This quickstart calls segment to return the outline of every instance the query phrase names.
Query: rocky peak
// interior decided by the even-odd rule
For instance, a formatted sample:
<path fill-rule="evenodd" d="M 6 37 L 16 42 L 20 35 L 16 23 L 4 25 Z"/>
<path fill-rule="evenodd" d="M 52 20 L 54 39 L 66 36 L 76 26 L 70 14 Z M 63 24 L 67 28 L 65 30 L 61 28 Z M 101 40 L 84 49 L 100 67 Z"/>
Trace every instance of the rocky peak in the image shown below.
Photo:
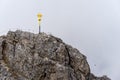
<path fill-rule="evenodd" d="M 10 31 L 8 33 L 6 36 L 1 36 L 0 39 L 0 80 L 111 80 L 105 76 L 101 77 L 96 77 L 90 72 L 90 68 L 85 56 L 79 52 L 76 48 L 71 47 L 71 46 L 64 43 L 61 39 L 45 33 L 36 34 L 28 32 L 25 32 L 18 30 L 14 32 Z"/>

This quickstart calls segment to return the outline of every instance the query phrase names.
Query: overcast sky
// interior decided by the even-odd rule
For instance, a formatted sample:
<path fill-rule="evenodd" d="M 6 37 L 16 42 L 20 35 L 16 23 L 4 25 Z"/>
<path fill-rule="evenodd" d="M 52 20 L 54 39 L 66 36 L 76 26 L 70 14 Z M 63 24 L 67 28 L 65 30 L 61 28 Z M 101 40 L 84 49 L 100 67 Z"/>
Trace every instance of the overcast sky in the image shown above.
<path fill-rule="evenodd" d="M 40 11 L 43 15 L 42 24 L 41 23 L 42 29 L 42 31 L 48 33 L 52 34 L 55 36 L 62 38 L 64 42 L 65 42 L 80 50 L 84 55 L 86 55 L 91 68 L 91 72 L 92 72 L 98 76 L 104 75 L 105 74 L 109 76 L 112 80 L 120 80 L 120 71 L 119 73 L 120 65 L 120 14 L 120 1 L 118 0 L 0 0 L 0 35 L 6 34 L 9 30 L 14 30 L 18 29 L 31 32 L 38 33 L 37 15 Z"/>

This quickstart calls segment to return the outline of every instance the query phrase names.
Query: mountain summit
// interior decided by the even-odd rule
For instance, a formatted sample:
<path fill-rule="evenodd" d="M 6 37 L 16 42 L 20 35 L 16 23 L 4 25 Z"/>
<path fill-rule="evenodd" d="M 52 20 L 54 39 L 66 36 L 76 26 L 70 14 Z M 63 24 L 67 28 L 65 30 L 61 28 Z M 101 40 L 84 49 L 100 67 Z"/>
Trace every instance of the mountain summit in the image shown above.
<path fill-rule="evenodd" d="M 14 32 L 10 31 L 8 33 L 6 36 L 1 36 L 0 39 L 0 80 L 111 80 L 105 76 L 101 77 L 97 77 L 93 75 L 90 71 L 90 68 L 85 56 L 79 52 L 76 48 L 71 47 L 71 46 L 66 44 L 60 39 L 51 35 L 48 35 L 45 33 L 36 34 L 28 32 L 25 32 L 18 30 Z"/>

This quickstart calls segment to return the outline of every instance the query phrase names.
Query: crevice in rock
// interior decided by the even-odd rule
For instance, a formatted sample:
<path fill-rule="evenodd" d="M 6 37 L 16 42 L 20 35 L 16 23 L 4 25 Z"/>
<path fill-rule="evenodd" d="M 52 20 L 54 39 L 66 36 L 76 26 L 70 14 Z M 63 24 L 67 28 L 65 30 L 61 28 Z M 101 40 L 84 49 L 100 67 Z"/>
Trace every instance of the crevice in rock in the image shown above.
<path fill-rule="evenodd" d="M 13 43 L 13 57 L 15 57 L 15 55 L 16 43 Z"/>
<path fill-rule="evenodd" d="M 5 54 L 6 48 L 7 45 L 6 40 L 3 40 L 1 47 L 2 45 L 2 56 L 3 54 L 2 58 L 6 64 L 7 62 L 8 64 L 8 61 Z"/>
<path fill-rule="evenodd" d="M 67 65 L 71 67 L 72 68 L 74 67 L 72 67 L 70 62 L 71 62 L 69 50 L 68 49 L 66 45 L 65 48 L 67 52 L 68 60 L 68 64 Z"/>
<path fill-rule="evenodd" d="M 14 32 L 14 35 L 13 40 L 14 38 L 13 43 L 13 57 L 15 57 L 15 54 L 16 44 L 18 41 L 16 39 L 16 34 Z"/>
<path fill-rule="evenodd" d="M 46 70 L 45 68 L 42 74 L 39 78 L 39 80 L 44 80 L 46 78 L 47 74 L 46 75 Z"/>

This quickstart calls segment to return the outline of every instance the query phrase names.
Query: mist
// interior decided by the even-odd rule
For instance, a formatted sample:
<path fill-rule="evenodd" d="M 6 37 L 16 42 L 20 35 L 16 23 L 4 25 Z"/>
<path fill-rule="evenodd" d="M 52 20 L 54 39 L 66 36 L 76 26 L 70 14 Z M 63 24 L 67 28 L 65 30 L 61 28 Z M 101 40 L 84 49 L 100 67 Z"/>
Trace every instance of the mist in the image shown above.
<path fill-rule="evenodd" d="M 118 69 L 120 68 L 119 58 L 120 54 L 120 35 L 119 37 L 120 31 L 120 2 L 119 0 L 58 0 L 28 0 L 23 0 L 25 1 L 19 0 L 0 0 L 0 35 L 5 35 L 10 30 L 14 31 L 15 30 L 19 29 L 24 31 L 28 31 L 36 33 L 38 33 L 37 15 L 40 11 L 43 14 L 41 27 L 42 31 L 43 32 L 47 32 L 45 33 L 52 34 L 60 38 L 65 42 L 69 44 L 78 49 L 83 54 L 87 56 L 87 60 L 90 65 L 91 71 L 93 73 L 97 75 L 98 76 L 106 75 L 112 79 L 113 80 L 120 80 L 120 76 L 119 78 L 120 73 Z"/>

